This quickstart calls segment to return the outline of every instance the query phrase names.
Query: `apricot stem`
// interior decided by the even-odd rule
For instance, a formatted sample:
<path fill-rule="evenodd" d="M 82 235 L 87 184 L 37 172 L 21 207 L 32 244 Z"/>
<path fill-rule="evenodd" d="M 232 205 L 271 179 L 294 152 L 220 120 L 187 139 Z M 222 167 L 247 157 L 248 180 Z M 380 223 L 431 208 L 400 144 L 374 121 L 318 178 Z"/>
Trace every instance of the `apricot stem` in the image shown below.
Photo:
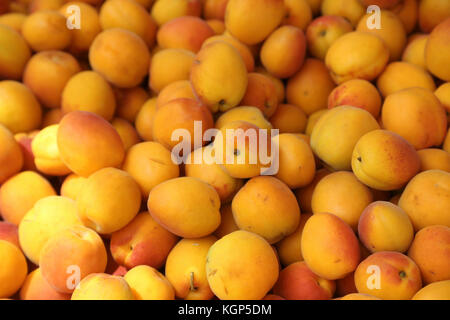
<path fill-rule="evenodd" d="M 190 275 L 190 290 L 192 291 L 196 291 L 197 289 L 194 285 L 194 272 L 191 272 Z"/>

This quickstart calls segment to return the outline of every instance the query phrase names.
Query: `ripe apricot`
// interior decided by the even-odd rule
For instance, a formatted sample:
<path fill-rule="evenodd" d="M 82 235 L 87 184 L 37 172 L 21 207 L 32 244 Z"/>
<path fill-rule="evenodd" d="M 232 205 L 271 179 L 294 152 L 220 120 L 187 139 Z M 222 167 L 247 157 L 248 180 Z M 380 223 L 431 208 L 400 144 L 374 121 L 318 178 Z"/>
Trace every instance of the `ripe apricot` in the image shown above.
<path fill-rule="evenodd" d="M 65 114 L 77 110 L 90 112 L 98 115 L 109 121 L 112 120 L 116 107 L 116 102 L 113 90 L 107 81 L 98 73 L 94 71 L 83 71 L 71 77 L 64 88 L 62 93 L 61 108 Z"/>
<path fill-rule="evenodd" d="M 174 288 L 176 297 L 181 299 L 190 300 L 208 300 L 212 298 L 213 294 L 208 283 L 206 270 L 205 266 L 207 262 L 207 256 L 210 248 L 218 239 L 213 236 L 193 239 L 181 239 L 170 252 L 165 265 L 165 273 L 168 279 Z"/>
<path fill-rule="evenodd" d="M 63 51 L 41 51 L 33 56 L 29 61 L 24 72 L 23 79 L 24 84 L 31 89 L 31 90 L 42 104 L 46 107 L 51 108 L 59 108 L 61 105 L 61 98 L 63 90 L 70 78 L 81 71 L 79 64 L 73 56 Z"/>
<path fill-rule="evenodd" d="M 351 163 L 353 171 L 360 181 L 372 188 L 379 190 L 394 190 L 402 187 L 420 171 L 420 159 L 416 151 L 412 145 L 398 134 L 385 130 L 374 130 L 362 136 L 358 141 L 353 151 Z M 383 152 L 378 151 L 383 149 Z"/>
<path fill-rule="evenodd" d="M 151 14 L 159 26 L 175 18 L 183 16 L 200 16 L 202 11 L 202 0 L 180 0 L 170 1 L 160 0 L 156 0 L 151 9 Z"/>
<path fill-rule="evenodd" d="M 281 22 L 285 13 L 284 2 L 283 0 L 268 0 L 263 6 L 259 5 L 258 1 L 252 0 L 247 1 L 229 0 L 226 9 L 225 20 L 226 28 L 231 34 L 244 43 L 251 45 L 256 44 L 263 41 Z"/>
<path fill-rule="evenodd" d="M 156 221 L 171 232 L 179 236 L 187 238 L 196 238 L 211 235 L 220 224 L 220 199 L 215 189 L 208 184 L 198 179 L 190 177 L 180 177 L 162 182 L 151 190 L 147 203 L 149 212 Z"/>
<path fill-rule="evenodd" d="M 137 131 L 142 140 L 149 141 L 153 140 L 153 119 L 156 112 L 156 98 L 151 98 L 144 103 L 136 116 L 135 125 Z"/>
<path fill-rule="evenodd" d="M 292 233 L 297 229 L 300 219 L 300 210 L 297 202 L 295 196 L 285 183 L 275 178 L 267 176 L 251 178 L 239 191 L 233 199 L 232 204 L 232 209 L 235 222 L 240 229 L 255 233 L 263 237 L 270 243 L 276 243 Z"/>
<path fill-rule="evenodd" d="M 114 28 L 122 28 L 131 31 L 140 36 L 145 43 L 150 47 L 154 46 L 156 35 L 157 27 L 156 23 L 144 7 L 132 0 L 111 0 L 104 3 L 100 9 L 99 18 L 100 24 L 103 30 Z"/>
<path fill-rule="evenodd" d="M 171 284 L 163 274 L 149 266 L 141 265 L 133 268 L 125 274 L 124 278 L 130 287 L 136 300 L 174 300 L 174 290 Z"/>
<path fill-rule="evenodd" d="M 450 227 L 450 200 L 449 202 L 450 192 L 449 186 L 450 180 L 450 173 L 440 170 L 428 170 L 418 174 L 408 183 L 399 200 L 399 206 L 407 213 L 411 220 L 416 231 L 420 230 L 428 226 L 435 225 L 441 225 Z"/>
<path fill-rule="evenodd" d="M 341 218 L 329 213 L 317 213 L 308 219 L 304 227 L 301 239 L 301 248 L 303 257 L 307 265 L 313 272 L 321 277 L 329 280 L 333 280 L 342 278 L 356 269 L 360 260 L 360 251 L 358 241 L 353 231 Z"/>
<path fill-rule="evenodd" d="M 2 260 L 2 267 L 0 270 L 0 280 L 2 284 L 0 288 L 0 298 L 8 298 L 12 296 L 15 292 L 19 290 L 25 280 L 27 273 L 27 263 L 24 256 L 18 247 L 13 244 L 9 242 L 4 240 L 0 240 L 0 257 Z"/>
<path fill-rule="evenodd" d="M 138 185 L 132 177 L 127 172 L 114 168 L 103 168 L 90 175 L 83 185 L 83 187 L 77 197 L 77 207 L 78 215 L 85 225 L 102 234 L 109 234 L 125 227 L 137 214 L 140 208 L 141 202 L 141 193 Z"/>
<path fill-rule="evenodd" d="M 308 58 L 305 62 L 299 72 L 289 79 L 286 88 L 286 97 L 289 104 L 298 105 L 308 116 L 321 109 L 325 109 L 327 106 L 327 100 L 328 96 L 335 87 L 335 85 L 330 75 L 328 70 L 323 62 L 317 59 Z"/>
<path fill-rule="evenodd" d="M 279 274 L 279 265 L 275 252 L 268 242 L 256 234 L 243 230 L 239 230 L 225 236 L 214 243 L 209 250 L 206 262 L 206 270 L 208 282 L 214 294 L 221 300 L 250 299 L 254 300 L 263 298 L 273 286 L 276 282 Z"/>
<path fill-rule="evenodd" d="M 55 50 L 63 50 L 69 47 L 72 39 L 72 35 L 70 31 L 66 26 L 66 19 L 60 12 L 53 10 L 46 10 L 42 11 L 38 11 L 28 16 L 22 27 L 22 32 L 23 36 L 27 42 L 34 51 Z"/>
<path fill-rule="evenodd" d="M 74 291 L 71 297 L 71 300 L 134 300 L 135 298 L 132 290 L 123 277 L 100 273 L 93 273 L 82 279 L 82 280 Z"/>
<path fill-rule="evenodd" d="M 93 41 L 89 51 L 89 61 L 93 70 L 101 74 L 110 82 L 116 86 L 123 88 L 129 88 L 134 87 L 141 83 L 144 77 L 147 75 L 150 62 L 150 54 L 144 41 L 138 36 L 132 32 L 121 28 L 113 28 L 101 32 Z"/>
<path fill-rule="evenodd" d="M 57 142 L 62 161 L 68 167 L 75 173 L 86 177 L 98 170 L 107 167 L 116 167 L 122 164 L 125 153 L 123 144 L 119 135 L 111 124 L 99 116 L 89 112 L 81 111 L 74 111 L 69 113 L 61 120 L 57 135 Z"/>

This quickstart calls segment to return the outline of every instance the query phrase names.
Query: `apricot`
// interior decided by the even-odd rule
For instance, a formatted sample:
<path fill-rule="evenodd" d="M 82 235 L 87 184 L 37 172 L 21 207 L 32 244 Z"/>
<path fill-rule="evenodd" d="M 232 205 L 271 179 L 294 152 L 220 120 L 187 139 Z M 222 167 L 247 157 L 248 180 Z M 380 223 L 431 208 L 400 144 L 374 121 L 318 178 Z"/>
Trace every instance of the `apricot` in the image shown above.
<path fill-rule="evenodd" d="M 151 14 L 159 26 L 175 18 L 183 16 L 200 16 L 202 11 L 202 0 L 180 0 L 170 1 L 160 0 L 156 0 L 151 9 Z"/>
<path fill-rule="evenodd" d="M 220 225 L 220 199 L 215 189 L 207 183 L 192 177 L 182 177 L 169 180 L 159 184 L 151 190 L 148 200 L 148 209 L 153 218 L 160 224 L 168 230 L 178 236 L 188 238 L 196 238 L 206 236 L 212 233 Z M 170 202 L 166 200 L 170 198 Z"/>
<path fill-rule="evenodd" d="M 358 241 L 351 228 L 340 218 L 330 213 L 317 213 L 308 219 L 304 227 L 301 239 L 301 249 L 304 260 L 312 271 L 320 277 L 330 280 L 340 279 L 356 269 L 360 260 L 360 251 Z"/>
<path fill-rule="evenodd" d="M 260 57 L 262 63 L 268 72 L 278 78 L 289 78 L 299 71 L 304 61 L 306 53 L 306 39 L 302 30 L 293 26 L 282 26 L 274 31 L 265 41 L 261 48 Z"/>
<path fill-rule="evenodd" d="M 264 75 L 259 73 L 248 73 L 248 83 L 246 91 L 240 103 L 241 105 L 248 106 L 255 106 L 259 108 L 263 113 L 267 117 L 271 117 L 275 112 L 278 105 L 278 98 L 276 88 L 271 79 Z"/>
<path fill-rule="evenodd" d="M 376 201 L 367 206 L 362 213 L 358 225 L 358 234 L 360 239 L 364 246 L 372 252 L 387 251 L 392 251 L 405 252 L 409 247 L 414 237 L 414 231 L 413 226 L 407 214 L 399 207 L 389 202 L 383 201 Z"/>
<path fill-rule="evenodd" d="M 152 136 L 154 140 L 160 143 L 165 147 L 170 150 L 180 143 L 185 144 L 193 148 L 195 143 L 195 122 L 199 122 L 201 125 L 201 131 L 196 133 L 198 135 L 199 133 L 203 137 L 204 132 L 214 126 L 213 119 L 210 110 L 203 104 L 196 100 L 183 98 L 180 98 L 169 102 L 157 109 L 154 115 L 152 129 Z M 189 132 L 190 141 L 179 141 L 182 139 L 186 139 L 186 137 L 178 135 L 177 130 L 184 130 L 183 134 Z M 201 144 L 205 144 L 207 142 L 202 139 Z"/>
<path fill-rule="evenodd" d="M 207 257 L 210 247 L 218 240 L 213 235 L 207 237 L 192 239 L 183 239 L 178 242 L 169 254 L 166 261 L 165 272 L 167 278 L 174 287 L 176 298 L 188 300 L 208 300 L 212 298 L 213 294 L 208 283 L 207 276 L 207 272 L 205 266 L 207 262 Z"/>
<path fill-rule="evenodd" d="M 64 0 L 65 4 L 59 8 L 59 12 L 64 15 L 66 19 L 70 17 L 73 13 L 70 9 L 69 11 L 70 6 L 75 5 L 79 7 L 80 11 L 80 26 L 83 26 L 79 29 L 75 28 L 69 31 L 72 35 L 71 43 L 69 47 L 69 51 L 76 55 L 83 54 L 89 51 L 91 45 L 95 38 L 102 30 L 98 13 L 95 7 L 92 6 L 96 4 L 90 4 L 79 1 L 73 1 L 65 2 Z"/>
<path fill-rule="evenodd" d="M 37 265 L 39 264 L 39 258 L 42 249 L 48 240 L 56 233 L 69 227 L 83 225 L 77 214 L 76 203 L 71 199 L 65 197 L 55 196 L 48 196 L 37 201 L 31 209 L 24 216 L 19 225 L 19 239 L 22 250 L 30 261 Z"/>
<path fill-rule="evenodd" d="M 125 152 L 123 144 L 119 135 L 111 124 L 99 116 L 90 112 L 78 111 L 74 111 L 67 114 L 61 121 L 58 129 L 57 138 L 57 143 L 61 158 L 64 164 L 76 174 L 86 177 L 102 168 L 109 167 L 116 167 L 122 164 Z"/>
<path fill-rule="evenodd" d="M 102 234 L 109 234 L 125 227 L 137 214 L 140 208 L 141 202 L 141 195 L 140 188 L 131 175 L 124 171 L 114 168 L 103 168 L 90 175 L 84 184 L 77 198 L 77 205 L 78 215 L 85 225 Z"/>
<path fill-rule="evenodd" d="M 414 147 L 407 141 L 396 133 L 385 130 L 375 130 L 366 134 L 359 139 L 354 149 L 351 162 L 353 171 L 359 180 L 368 186 L 374 189 L 388 191 L 398 189 L 402 187 L 420 171 L 420 159 Z"/>
<path fill-rule="evenodd" d="M 145 141 L 149 141 L 153 140 L 153 119 L 156 112 L 156 98 L 151 98 L 144 103 L 138 113 L 136 117 L 135 123 L 135 127 L 141 139 Z"/>
<path fill-rule="evenodd" d="M 222 41 L 227 43 L 233 46 L 240 54 L 245 64 L 246 68 L 248 72 L 253 72 L 255 67 L 255 59 L 249 47 L 230 35 L 224 34 L 225 35 L 214 36 L 210 37 L 203 42 L 203 47 L 211 43 L 218 41 Z"/>
<path fill-rule="evenodd" d="M 203 20 L 197 17 L 187 16 L 183 16 L 171 20 L 160 27 L 157 34 L 158 45 L 162 48 L 166 48 L 183 49 L 191 51 L 195 53 L 200 50 L 204 41 L 208 38 L 214 35 L 213 29 Z"/>
<path fill-rule="evenodd" d="M 233 199 L 232 204 L 232 208 L 233 214 L 236 224 L 240 229 L 253 232 L 263 237 L 270 243 L 276 243 L 292 233 L 297 229 L 300 219 L 300 210 L 294 194 L 289 190 L 288 186 L 281 181 L 275 178 L 267 176 L 251 178 L 239 191 Z"/>
<path fill-rule="evenodd" d="M 29 61 L 25 69 L 23 77 L 23 82 L 35 95 L 38 100 L 45 106 L 49 108 L 57 108 L 61 106 L 61 98 L 63 90 L 66 84 L 72 76 L 81 71 L 80 67 L 76 59 L 70 54 L 60 51 L 43 51 L 34 55 Z"/>
<path fill-rule="evenodd" d="M 37 173 L 32 171 L 24 171 L 12 177 L 3 184 L 0 188 L 0 212 L 4 220 L 18 226 L 23 217 L 34 205 L 37 201 L 47 196 L 56 195 L 55 191 L 49 182 L 43 177 Z"/>
<path fill-rule="evenodd" d="M 239 52 L 231 45 L 222 41 L 217 41 L 204 46 L 198 53 L 190 73 L 190 80 L 197 96 L 212 112 L 225 111 L 239 104 L 246 92 L 248 81 L 246 66 Z"/>
<path fill-rule="evenodd" d="M 220 165 L 216 163 L 214 157 L 212 156 L 213 148 L 212 144 L 205 147 L 196 149 L 187 157 L 188 161 L 185 164 L 185 172 L 186 176 L 199 179 L 209 184 L 214 187 L 218 194 L 222 203 L 230 201 L 243 184 L 242 180 L 231 177 Z"/>
<path fill-rule="evenodd" d="M 2 285 L 0 288 L 0 298 L 7 298 L 11 297 L 14 293 L 18 291 L 24 282 L 27 275 L 27 269 L 28 269 L 26 260 L 24 256 L 18 247 L 13 244 L 9 242 L 4 240 L 0 240 L 0 257 L 2 261 L 2 267 L 0 270 L 0 281 Z"/>
<path fill-rule="evenodd" d="M 276 246 L 278 253 L 280 261 L 282 265 L 287 266 L 292 264 L 296 262 L 303 261 L 303 258 L 301 250 L 301 239 L 305 223 L 313 215 L 310 213 L 302 213 L 298 227 L 291 235 L 287 236 L 281 241 L 277 242 Z"/>
<path fill-rule="evenodd" d="M 221 223 L 214 233 L 215 236 L 220 239 L 221 238 L 235 231 L 239 230 L 239 229 L 234 220 L 233 214 L 232 212 L 231 203 L 226 203 L 222 205 L 220 210 L 221 214 Z"/>
<path fill-rule="evenodd" d="M 448 151 L 446 152 L 450 152 L 450 127 L 449 130 L 447 132 L 446 136 L 444 140 L 443 146 L 443 150 Z"/>
<path fill-rule="evenodd" d="M 281 271 L 277 282 L 274 287 L 274 293 L 288 300 L 328 300 L 333 297 L 335 289 L 335 281 L 324 279 L 313 273 L 308 267 L 304 261 L 300 262 L 294 262 Z"/>
<path fill-rule="evenodd" d="M 277 145 L 279 158 L 278 157 L 279 165 L 279 170 L 275 176 L 286 184 L 292 189 L 306 186 L 313 181 L 316 167 L 314 155 L 309 145 L 301 139 L 293 134 L 285 133 L 277 136 L 278 141 Z"/>
<path fill-rule="evenodd" d="M 269 119 L 272 126 L 278 129 L 280 133 L 300 133 L 305 131 L 307 122 L 307 117 L 303 110 L 299 107 L 295 105 L 289 104 L 279 104 L 275 112 Z"/>
<path fill-rule="evenodd" d="M 262 6 L 256 0 L 245 1 L 233 0 L 229 0 L 226 8 L 225 19 L 226 28 L 231 34 L 244 43 L 251 45 L 259 43 L 263 41 L 282 21 L 285 14 L 284 0 L 269 0 Z"/>
<path fill-rule="evenodd" d="M 412 300 L 450 300 L 450 280 L 446 280 L 444 281 L 440 281 L 429 284 L 418 291 L 412 298 Z"/>
<path fill-rule="evenodd" d="M 20 290 L 20 299 L 23 300 L 70 300 L 70 294 L 61 293 L 57 291 L 43 278 L 42 273 L 40 268 L 38 268 L 33 271 L 29 273 L 24 282 Z"/>
<path fill-rule="evenodd" d="M 55 50 L 64 50 L 70 46 L 72 38 L 70 31 L 66 26 L 66 18 L 57 11 L 49 10 L 50 11 L 43 10 L 45 11 L 38 11 L 29 15 L 22 25 L 22 35 L 29 45 L 34 51 Z"/>
<path fill-rule="evenodd" d="M 284 18 L 282 21 L 282 25 L 289 25 L 294 26 L 304 31 L 305 31 L 307 27 L 310 23 L 313 17 L 313 9 L 310 2 L 314 1 L 319 2 L 316 0 L 285 0 L 284 2 L 286 9 L 286 13 Z M 316 4 L 315 11 L 319 11 Z"/>
<path fill-rule="evenodd" d="M 428 90 L 421 88 L 409 88 L 390 95 L 385 99 L 382 110 L 382 120 L 384 128 L 400 135 L 408 141 L 418 150 L 429 147 L 441 145 L 444 140 L 447 128 L 447 122 L 445 110 L 435 95 Z"/>
<path fill-rule="evenodd" d="M 321 11 L 322 15 L 329 15 L 340 16 L 350 21 L 355 28 L 361 18 L 365 13 L 365 9 L 362 3 L 358 0 L 322 0 Z"/>
<path fill-rule="evenodd" d="M 359 264 L 355 272 L 355 283 L 359 293 L 371 295 L 386 300 L 410 300 L 418 290 L 422 287 L 422 283 L 419 269 L 412 259 L 401 253 L 397 252 L 384 251 L 375 253 L 371 255 Z"/>
<path fill-rule="evenodd" d="M 416 87 L 427 89 L 434 92 L 436 88 L 433 78 L 427 71 L 416 65 L 406 62 L 394 62 L 389 64 L 386 68 L 380 75 L 377 81 L 377 86 L 381 93 L 385 98 L 392 94 L 396 93 L 405 89 Z"/>
<path fill-rule="evenodd" d="M 62 162 L 57 143 L 57 136 L 59 125 L 57 124 L 46 127 L 39 132 L 34 138 L 31 145 L 36 167 L 42 173 L 50 175 L 61 176 L 71 173 L 71 170 Z"/>
<path fill-rule="evenodd" d="M 129 122 L 134 123 L 138 114 L 140 110 L 144 104 L 149 98 L 148 92 L 144 89 L 140 87 L 135 87 L 133 88 L 125 89 L 115 88 L 114 93 L 115 93 L 116 107 L 116 115 L 121 118 Z"/>
<path fill-rule="evenodd" d="M 0 184 L 1 184 L 21 170 L 24 162 L 24 157 L 22 153 L 21 148 L 19 144 L 14 138 L 11 132 L 4 126 L 0 122 Z"/>
<path fill-rule="evenodd" d="M 174 290 L 172 286 L 165 276 L 153 268 L 145 265 L 141 265 L 133 268 L 125 274 L 124 278 L 130 287 L 136 300 L 174 300 Z"/>
<path fill-rule="evenodd" d="M 330 70 L 331 76 L 336 83 L 339 84 L 352 79 L 361 79 L 371 81 L 377 78 L 383 71 L 389 59 L 389 49 L 382 39 L 376 35 L 366 32 L 356 31 L 345 34 L 339 38 L 332 44 L 327 53 L 325 60 L 326 65 Z"/>
<path fill-rule="evenodd" d="M 343 83 L 334 89 L 330 94 L 328 98 L 328 107 L 329 109 L 340 106 L 345 105 L 357 107 L 368 111 L 376 120 L 380 112 L 382 104 L 382 99 L 377 89 L 373 84 L 366 80 L 354 79 Z"/>
<path fill-rule="evenodd" d="M 125 120 L 121 118 L 114 118 L 111 122 L 111 123 L 120 136 L 126 152 L 127 151 L 131 148 L 131 147 L 140 142 L 140 139 L 138 134 L 136 130 L 132 124 L 126 120 Z"/>
<path fill-rule="evenodd" d="M 353 28 L 350 22 L 341 16 L 327 15 L 329 16 L 322 16 L 315 19 L 309 24 L 306 30 L 306 38 L 308 46 L 308 49 L 312 56 L 319 59 L 324 60 L 329 48 L 334 41 L 346 33 L 353 31 Z"/>
<path fill-rule="evenodd" d="M 138 36 L 132 32 L 121 28 L 113 28 L 104 31 L 97 35 L 90 47 L 89 54 L 89 61 L 93 70 L 99 73 L 115 86 L 122 88 L 131 88 L 136 86 L 141 83 L 143 79 L 148 73 L 150 61 L 150 54 L 144 41 Z"/>
<path fill-rule="evenodd" d="M 93 273 L 82 279 L 82 280 L 74 291 L 71 297 L 71 300 L 134 300 L 135 298 L 132 290 L 123 277 L 110 275 L 102 273 Z"/>
<path fill-rule="evenodd" d="M 122 169 L 128 172 L 135 180 L 138 184 L 145 199 L 149 194 L 152 188 L 164 181 L 179 177 L 179 167 L 171 160 L 171 152 L 158 142 L 143 142 L 137 144 L 130 148 L 125 157 Z"/>
<path fill-rule="evenodd" d="M 116 102 L 113 90 L 107 81 L 98 73 L 94 71 L 83 71 L 71 77 L 64 88 L 62 94 L 61 107 L 64 113 L 68 113 L 72 111 L 87 111 L 98 115 L 109 121 L 112 120 L 116 107 Z"/>
<path fill-rule="evenodd" d="M 191 83 L 187 80 L 180 80 L 171 83 L 164 87 L 158 95 L 156 102 L 157 107 L 160 107 L 166 103 L 179 98 L 183 98 L 196 99 L 195 95 L 192 88 Z"/>
<path fill-rule="evenodd" d="M 335 87 L 335 85 L 329 74 L 328 70 L 323 62 L 317 59 L 312 59 L 310 58 L 305 60 L 305 62 L 299 72 L 289 79 L 286 88 L 286 97 L 289 104 L 298 105 L 308 116 L 321 109 L 325 109 L 327 106 L 327 100 L 328 96 Z"/>
<path fill-rule="evenodd" d="M 256 234 L 243 230 L 239 230 L 227 235 L 214 243 L 209 250 L 206 262 L 206 270 L 208 282 L 212 290 L 217 297 L 222 300 L 255 300 L 262 299 L 273 286 L 276 282 L 279 274 L 279 264 L 275 253 L 271 246 L 261 237 Z"/>
<path fill-rule="evenodd" d="M 61 196 L 62 196 L 75 200 L 83 188 L 84 184 L 87 179 L 87 178 L 80 176 L 77 175 L 72 173 L 65 178 L 61 186 L 60 192 Z"/>
<path fill-rule="evenodd" d="M 239 106 L 231 109 L 222 114 L 216 119 L 215 126 L 217 129 L 221 129 L 225 125 L 231 122 L 236 121 L 245 121 L 255 125 L 262 129 L 272 130 L 272 126 L 270 122 L 265 118 L 263 112 L 259 108 L 251 106 Z"/>
<path fill-rule="evenodd" d="M 434 93 L 446 110 L 448 114 L 449 112 L 450 114 L 450 82 L 447 82 L 438 87 Z"/>
<path fill-rule="evenodd" d="M 439 149 L 429 148 L 431 149 L 423 149 L 418 151 L 418 155 L 419 155 L 421 163 L 421 171 L 424 171 L 436 169 L 445 171 L 450 173 L 450 155 L 447 151 Z"/>
<path fill-rule="evenodd" d="M 156 23 L 144 7 L 132 0 L 111 0 L 104 3 L 100 9 L 99 18 L 100 24 L 103 30 L 114 28 L 122 28 L 131 31 L 140 36 L 145 43 L 150 47 L 154 46 L 157 29 L 157 25 Z"/>
<path fill-rule="evenodd" d="M 418 10 L 419 15 L 418 19 L 420 28 L 423 32 L 429 33 L 433 31 L 436 26 L 447 19 L 450 15 L 450 5 L 447 1 L 443 0 L 424 0 L 420 2 Z"/>
<path fill-rule="evenodd" d="M 330 110 L 318 120 L 311 134 L 311 145 L 312 149 L 317 156 L 329 166 L 335 170 L 350 170 L 351 166 L 352 152 L 359 139 L 365 134 L 374 130 L 379 129 L 378 123 L 369 112 L 360 108 L 349 106 L 340 106 Z"/>
<path fill-rule="evenodd" d="M 181 80 L 188 80 L 189 78 L 190 71 L 194 63 L 195 58 L 195 54 L 190 51 L 182 49 L 162 49 L 160 52 L 155 53 L 151 61 L 150 69 L 149 86 L 154 92 L 159 92 L 171 83 Z"/>
<path fill-rule="evenodd" d="M 131 269 L 140 265 L 147 265 L 156 268 L 162 267 L 170 251 L 177 241 L 178 238 L 162 227 L 154 220 L 148 212 L 141 212 L 132 221 L 123 228 L 113 233 L 112 232 L 110 246 L 112 255 L 115 261 L 126 268 Z"/>
<path fill-rule="evenodd" d="M 436 26 L 430 34 L 429 39 L 427 42 L 425 50 L 425 57 L 427 69 L 435 76 L 442 80 L 446 81 L 450 81 L 450 77 L 449 56 L 443 52 L 448 52 L 450 47 L 449 43 L 450 17 L 445 20 Z M 448 11 L 450 11 L 450 5 L 447 3 Z"/>
<path fill-rule="evenodd" d="M 402 57 L 402 61 L 407 62 L 426 69 L 425 52 L 426 45 L 429 39 L 429 35 L 423 34 L 416 34 L 411 36 L 409 42 L 406 47 L 403 53 Z"/>
<path fill-rule="evenodd" d="M 46 243 L 41 251 L 39 262 L 41 272 L 43 277 L 53 288 L 62 293 L 71 293 L 78 284 L 77 281 L 72 281 L 68 276 L 71 266 L 77 266 L 77 275 L 82 279 L 91 274 L 105 271 L 107 260 L 107 253 L 103 242 L 100 236 L 94 231 L 83 226 L 74 226 L 63 230 L 53 235 Z"/>
<path fill-rule="evenodd" d="M 0 221 L 0 240 L 4 240 L 9 242 L 15 245 L 20 249 L 20 245 L 18 235 L 18 230 L 17 226 L 11 223 L 4 221 Z"/>
<path fill-rule="evenodd" d="M 11 28 L 0 24 L 0 78 L 7 79 L 20 80 L 26 65 L 31 56 L 31 52 L 24 38 L 17 32 Z"/>
<path fill-rule="evenodd" d="M 417 232 L 411 245 L 408 251 L 408 255 L 417 265 L 420 269 L 423 281 L 426 284 L 450 279 L 450 228 L 442 225 L 432 225 L 424 228 Z"/>
<path fill-rule="evenodd" d="M 390 61 L 395 61 L 400 59 L 407 42 L 406 32 L 402 22 L 395 13 L 387 10 L 381 10 L 379 18 L 382 23 L 382 28 L 378 29 L 376 28 L 374 29 L 370 27 L 370 19 L 372 19 L 373 13 L 369 13 L 362 17 L 359 22 L 356 29 L 357 31 L 368 32 L 379 36 L 385 43 L 389 49 L 390 55 Z"/>
<path fill-rule="evenodd" d="M 0 104 L 2 107 L 0 110 L 0 124 L 2 124 L 9 129 L 12 133 L 27 132 L 37 129 L 40 125 L 42 117 L 42 111 L 39 103 L 31 90 L 21 83 L 15 81 L 5 80 L 0 82 Z"/>
<path fill-rule="evenodd" d="M 399 200 L 399 206 L 407 213 L 411 220 L 416 231 L 432 225 L 442 225 L 450 227 L 450 218 L 449 211 L 450 201 L 448 200 L 450 196 L 449 184 L 450 178 L 450 173 L 440 170 L 428 170 L 418 174 L 408 183 Z"/>

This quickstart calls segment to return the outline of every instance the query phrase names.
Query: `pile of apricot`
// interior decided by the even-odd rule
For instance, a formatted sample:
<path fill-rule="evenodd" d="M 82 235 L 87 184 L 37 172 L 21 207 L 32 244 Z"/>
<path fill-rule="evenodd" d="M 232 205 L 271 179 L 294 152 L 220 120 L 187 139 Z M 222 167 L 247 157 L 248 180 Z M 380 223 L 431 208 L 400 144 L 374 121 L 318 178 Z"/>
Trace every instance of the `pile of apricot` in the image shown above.
<path fill-rule="evenodd" d="M 0 299 L 74 299 L 287 299 L 291 300 L 314 299 L 450 299 L 450 0 L 1 0 L 0 9 Z M 244 135 L 235 139 L 233 161 L 217 161 L 224 145 L 222 138 L 194 140 L 214 128 L 222 134 L 234 128 Z M 248 147 L 250 130 L 273 151 L 267 156 L 276 169 L 266 174 L 260 150 Z M 173 151 L 180 145 L 174 134 L 181 128 L 192 137 L 182 154 L 184 161 L 176 162 Z"/>

